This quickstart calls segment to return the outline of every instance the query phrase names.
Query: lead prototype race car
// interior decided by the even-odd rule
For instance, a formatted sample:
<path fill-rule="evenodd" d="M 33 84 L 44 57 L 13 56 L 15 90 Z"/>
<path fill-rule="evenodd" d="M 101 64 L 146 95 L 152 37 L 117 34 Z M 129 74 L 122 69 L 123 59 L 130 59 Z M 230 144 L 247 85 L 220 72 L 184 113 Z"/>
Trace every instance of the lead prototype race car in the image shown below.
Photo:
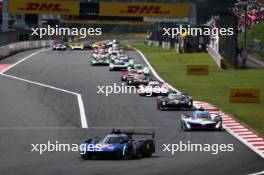
<path fill-rule="evenodd" d="M 181 117 L 181 129 L 185 131 L 192 130 L 216 130 L 221 131 L 222 129 L 222 119 L 220 115 L 211 115 L 209 112 L 202 109 L 198 109 L 200 110 L 195 111 L 191 114 L 190 115 L 186 114 L 182 114 Z"/>
<path fill-rule="evenodd" d="M 85 141 L 83 145 L 83 149 L 80 154 L 83 159 L 103 158 L 111 158 L 130 159 L 140 157 L 150 157 L 155 151 L 155 144 L 154 139 L 155 135 L 154 132 L 150 133 L 136 132 L 127 132 L 113 129 L 111 133 L 107 134 L 105 138 L 100 141 L 98 141 L 94 139 L 89 139 Z M 134 135 L 151 136 L 153 137 L 151 139 L 145 138 L 136 139 L 132 138 Z"/>
<path fill-rule="evenodd" d="M 174 92 L 172 93 L 168 93 L 168 95 L 166 96 L 161 96 L 157 97 L 157 108 L 160 110 L 164 110 L 173 109 L 177 110 L 182 109 L 191 109 L 193 106 L 193 100 L 191 96 L 186 95 L 179 93 Z"/>

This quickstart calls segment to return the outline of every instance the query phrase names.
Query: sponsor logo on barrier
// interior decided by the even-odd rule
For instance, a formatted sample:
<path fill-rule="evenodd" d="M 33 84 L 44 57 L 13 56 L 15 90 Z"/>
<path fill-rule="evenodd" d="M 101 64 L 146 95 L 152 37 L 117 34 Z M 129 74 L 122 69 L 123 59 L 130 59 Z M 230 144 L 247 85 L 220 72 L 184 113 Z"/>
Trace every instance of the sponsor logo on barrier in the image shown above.
<path fill-rule="evenodd" d="M 156 14 L 165 13 L 165 14 L 169 12 L 161 11 L 161 6 L 140 6 L 136 5 L 134 6 L 127 6 L 127 13 L 151 13 L 155 14 L 156 12 Z"/>
<path fill-rule="evenodd" d="M 209 73 L 209 66 L 207 65 L 187 65 L 187 75 L 208 75 Z"/>
<path fill-rule="evenodd" d="M 234 103 L 259 103 L 260 101 L 260 91 L 259 89 L 249 88 L 230 88 L 229 91 L 229 102 Z"/>
<path fill-rule="evenodd" d="M 21 0 L 17 1 L 13 0 L 9 0 L 9 12 L 13 13 L 17 13 L 36 14 L 58 14 L 79 15 L 79 1 L 75 1 L 73 0 L 69 1 L 53 0 L 42 0 L 38 1 L 34 0 Z"/>
<path fill-rule="evenodd" d="M 119 2 L 121 3 L 115 2 L 100 2 L 100 7 L 99 12 L 100 16 L 129 16 L 150 17 L 175 17 L 184 18 L 189 17 L 192 5 L 189 3 L 138 3 L 131 3 Z M 114 10 L 111 9 L 116 9 Z"/>

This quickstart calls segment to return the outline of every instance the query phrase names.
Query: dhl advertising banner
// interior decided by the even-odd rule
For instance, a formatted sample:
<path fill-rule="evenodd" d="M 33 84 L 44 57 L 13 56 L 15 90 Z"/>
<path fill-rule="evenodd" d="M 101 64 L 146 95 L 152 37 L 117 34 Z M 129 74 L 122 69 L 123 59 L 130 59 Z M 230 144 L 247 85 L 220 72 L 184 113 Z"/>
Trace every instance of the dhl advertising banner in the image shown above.
<path fill-rule="evenodd" d="M 187 75 L 208 75 L 209 73 L 209 66 L 207 65 L 187 65 L 186 67 L 186 71 Z"/>
<path fill-rule="evenodd" d="M 9 0 L 9 12 L 12 13 L 32 14 L 52 14 L 71 15 L 79 15 L 80 7 L 80 2 L 75 0 Z"/>
<path fill-rule="evenodd" d="M 126 2 L 128 3 L 122 2 L 100 2 L 99 15 L 102 16 L 120 16 L 147 17 L 172 17 L 185 18 L 190 16 L 191 9 L 192 7 L 191 3 L 151 3 L 145 2 L 140 3 L 130 2 L 132 3 Z"/>
<path fill-rule="evenodd" d="M 229 91 L 229 102 L 234 103 L 259 103 L 260 101 L 260 91 L 259 89 L 249 88 L 230 88 Z"/>

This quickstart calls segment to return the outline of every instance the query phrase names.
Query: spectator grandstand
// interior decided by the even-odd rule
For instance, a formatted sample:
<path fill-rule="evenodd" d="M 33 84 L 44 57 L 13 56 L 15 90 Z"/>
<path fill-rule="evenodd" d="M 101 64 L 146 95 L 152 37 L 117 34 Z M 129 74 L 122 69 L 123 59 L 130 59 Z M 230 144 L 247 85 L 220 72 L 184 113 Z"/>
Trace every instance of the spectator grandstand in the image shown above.
<path fill-rule="evenodd" d="M 245 4 L 246 6 L 247 11 L 246 14 L 246 26 L 249 28 L 256 25 L 263 21 L 264 21 L 264 0 L 237 0 L 234 7 L 234 11 L 238 18 L 238 30 L 239 32 L 243 32 L 244 31 L 245 19 Z"/>

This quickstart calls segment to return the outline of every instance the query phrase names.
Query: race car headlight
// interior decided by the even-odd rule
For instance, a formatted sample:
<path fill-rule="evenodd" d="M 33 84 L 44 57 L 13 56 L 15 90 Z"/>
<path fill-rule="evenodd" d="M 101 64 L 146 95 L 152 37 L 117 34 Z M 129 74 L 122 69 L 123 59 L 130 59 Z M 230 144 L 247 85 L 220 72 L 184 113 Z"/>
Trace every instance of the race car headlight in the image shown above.
<path fill-rule="evenodd" d="M 166 105 L 166 102 L 164 101 L 163 100 L 162 105 Z"/>

